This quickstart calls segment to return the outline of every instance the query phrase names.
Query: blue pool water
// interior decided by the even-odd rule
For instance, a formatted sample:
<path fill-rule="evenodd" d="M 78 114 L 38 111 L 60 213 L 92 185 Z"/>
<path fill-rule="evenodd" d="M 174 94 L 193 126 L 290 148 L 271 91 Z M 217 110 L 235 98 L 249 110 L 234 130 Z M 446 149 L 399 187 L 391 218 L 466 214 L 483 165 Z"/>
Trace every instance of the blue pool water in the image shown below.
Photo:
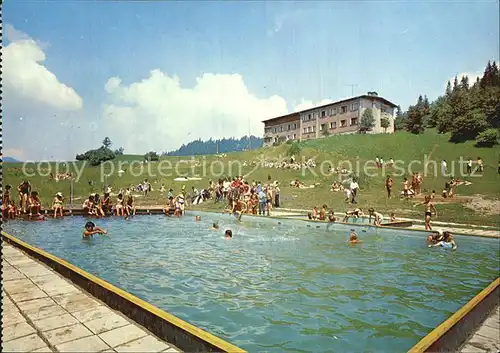
<path fill-rule="evenodd" d="M 181 219 L 160 216 L 138 216 L 127 221 L 120 218 L 109 218 L 95 222 L 109 230 L 109 236 L 96 236 L 90 241 L 80 240 L 85 219 L 76 217 L 40 222 L 12 221 L 5 224 L 5 230 L 18 238 L 56 255 L 173 314 L 249 351 L 290 352 L 404 352 L 495 279 L 499 272 L 499 240 L 456 236 L 458 251 L 426 247 L 424 233 L 337 224 L 329 227 L 323 223 L 277 220 L 268 218 L 246 217 L 240 225 L 232 216 L 197 212 L 203 219 L 199 222 L 194 221 L 194 212 Z M 346 243 L 350 227 L 355 227 L 364 243 L 354 246 Z M 223 233 L 226 228 L 233 229 L 233 240 L 223 240 Z M 211 231 L 213 221 L 219 221 L 221 231 Z"/>

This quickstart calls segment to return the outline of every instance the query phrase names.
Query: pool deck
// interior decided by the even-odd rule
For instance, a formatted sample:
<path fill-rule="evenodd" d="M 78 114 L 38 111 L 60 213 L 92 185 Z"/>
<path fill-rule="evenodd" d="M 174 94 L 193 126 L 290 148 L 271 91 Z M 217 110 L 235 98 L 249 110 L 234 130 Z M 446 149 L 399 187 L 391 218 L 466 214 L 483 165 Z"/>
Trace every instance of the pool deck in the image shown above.
<path fill-rule="evenodd" d="M 178 348 L 159 339 L 141 326 L 97 300 L 45 265 L 31 258 L 21 251 L 3 242 L 2 247 L 3 282 L 2 299 L 2 351 L 13 352 L 175 352 L 181 352 Z"/>
<path fill-rule="evenodd" d="M 500 230 L 492 228 L 490 229 L 480 229 L 473 226 L 465 227 L 468 225 L 451 223 L 441 222 L 433 222 L 433 229 L 437 229 L 442 228 L 443 230 L 447 230 L 453 233 L 464 234 L 474 236 L 479 236 L 495 238 L 500 238 Z M 296 217 L 297 214 L 307 215 L 308 210 L 299 209 L 278 208 L 271 210 L 271 216 L 286 217 L 292 217 L 292 215 Z M 425 230 L 424 224 L 414 224 L 410 229 Z M 410 219 L 406 218 L 398 218 L 398 220 L 404 221 L 421 222 L 421 220 Z M 334 213 L 337 215 L 344 215 L 341 213 Z"/>
<path fill-rule="evenodd" d="M 495 352 L 500 352 L 500 306 L 497 306 L 489 316 L 461 349 L 461 353 L 472 353 Z"/>

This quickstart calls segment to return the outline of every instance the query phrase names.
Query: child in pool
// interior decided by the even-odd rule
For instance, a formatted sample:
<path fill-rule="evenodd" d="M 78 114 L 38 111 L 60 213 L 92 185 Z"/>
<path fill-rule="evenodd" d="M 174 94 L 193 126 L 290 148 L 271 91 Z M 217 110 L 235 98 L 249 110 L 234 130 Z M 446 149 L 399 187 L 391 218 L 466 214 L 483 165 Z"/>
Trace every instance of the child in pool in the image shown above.
<path fill-rule="evenodd" d="M 232 231 L 228 229 L 225 232 L 225 238 L 226 240 L 231 239 L 232 239 Z"/>
<path fill-rule="evenodd" d="M 351 234 L 350 232 L 348 243 L 354 244 L 361 243 L 361 240 L 358 239 L 358 236 L 354 229 L 351 229 Z"/>
<path fill-rule="evenodd" d="M 107 232 L 106 230 L 99 227 L 96 227 L 94 223 L 89 221 L 85 225 L 85 229 L 82 236 L 82 239 L 86 239 L 92 237 L 93 237 L 94 234 L 107 234 Z"/>
<path fill-rule="evenodd" d="M 219 230 L 219 226 L 218 223 L 213 223 L 212 228 L 212 230 Z"/>

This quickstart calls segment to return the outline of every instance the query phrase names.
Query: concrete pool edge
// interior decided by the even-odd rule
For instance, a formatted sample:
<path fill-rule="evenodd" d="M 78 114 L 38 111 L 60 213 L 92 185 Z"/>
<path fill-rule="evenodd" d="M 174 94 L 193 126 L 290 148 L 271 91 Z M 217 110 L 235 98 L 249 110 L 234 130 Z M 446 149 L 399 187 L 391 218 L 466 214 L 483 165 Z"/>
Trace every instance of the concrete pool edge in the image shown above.
<path fill-rule="evenodd" d="M 312 220 L 296 217 L 276 216 L 262 216 L 250 214 L 244 214 L 244 217 L 251 217 L 255 219 L 262 218 L 270 219 L 285 220 L 300 221 L 319 225 L 320 224 L 326 224 L 324 225 L 333 224 L 342 225 L 354 227 L 375 228 L 395 230 L 396 231 L 407 231 L 423 233 L 428 234 L 434 232 L 428 230 L 409 228 L 398 226 L 384 226 L 378 227 L 372 224 L 361 223 L 339 222 L 330 222 L 326 221 Z M 455 235 L 465 236 L 470 237 L 476 237 L 492 239 L 500 239 L 500 232 L 495 236 L 469 233 L 451 232 Z M 191 209 L 186 211 L 191 214 L 192 213 L 200 212 L 207 213 L 221 214 L 222 212 L 218 211 L 208 210 L 201 210 L 197 211 Z M 434 228 L 438 230 L 438 227 Z"/>
<path fill-rule="evenodd" d="M 410 353 L 416 353 L 445 351 L 458 351 L 468 339 L 484 321 L 490 313 L 500 302 L 500 276 L 490 284 L 461 308 L 422 339 L 407 352 Z"/>
<path fill-rule="evenodd" d="M 99 299 L 112 308 L 122 313 L 134 321 L 146 328 L 158 337 L 167 341 L 188 352 L 209 352 L 246 353 L 246 351 L 172 315 L 113 285 L 89 273 L 70 263 L 34 246 L 20 240 L 2 230 L 2 240 L 12 245 L 42 262 L 93 296 Z"/>

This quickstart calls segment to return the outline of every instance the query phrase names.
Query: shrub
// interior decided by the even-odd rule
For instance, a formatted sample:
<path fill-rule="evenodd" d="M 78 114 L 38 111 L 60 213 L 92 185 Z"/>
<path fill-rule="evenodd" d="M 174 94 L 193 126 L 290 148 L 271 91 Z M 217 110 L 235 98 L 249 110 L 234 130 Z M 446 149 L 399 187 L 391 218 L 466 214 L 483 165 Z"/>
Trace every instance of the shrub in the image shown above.
<path fill-rule="evenodd" d="M 476 146 L 479 147 L 491 147 L 497 144 L 498 144 L 498 142 L 499 134 L 497 129 L 488 129 L 478 134 L 476 138 Z"/>
<path fill-rule="evenodd" d="M 291 156 L 300 155 L 301 149 L 301 147 L 298 141 L 294 141 L 290 146 L 288 149 L 287 154 L 289 156 Z"/>

